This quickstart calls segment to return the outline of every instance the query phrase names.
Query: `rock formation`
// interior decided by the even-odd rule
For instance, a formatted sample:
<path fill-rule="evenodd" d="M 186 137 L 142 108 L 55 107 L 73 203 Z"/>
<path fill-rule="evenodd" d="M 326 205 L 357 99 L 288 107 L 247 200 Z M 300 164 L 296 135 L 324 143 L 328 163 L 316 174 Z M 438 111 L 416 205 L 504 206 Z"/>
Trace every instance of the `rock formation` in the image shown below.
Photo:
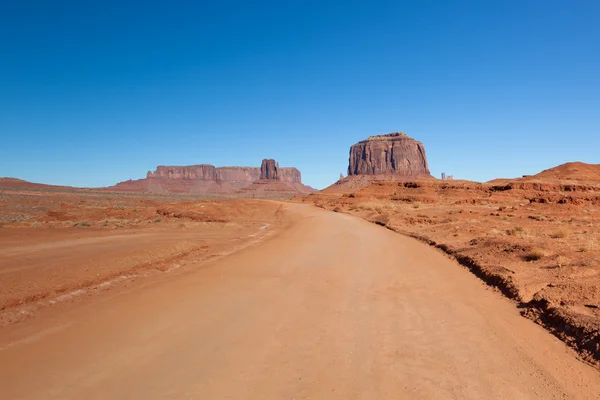
<path fill-rule="evenodd" d="M 279 180 L 279 167 L 275 160 L 271 159 L 263 159 L 261 166 L 261 172 L 260 179 L 271 180 Z"/>
<path fill-rule="evenodd" d="M 148 172 L 146 178 L 159 178 L 171 180 L 190 180 L 205 181 L 228 182 L 246 182 L 250 183 L 260 179 L 276 179 L 291 183 L 301 183 L 301 174 L 299 170 L 295 168 L 281 167 L 273 160 L 263 160 L 263 164 L 261 168 L 255 167 L 217 167 L 206 164 L 186 166 L 158 166 L 154 172 Z M 262 176 L 264 170 L 265 177 Z"/>
<path fill-rule="evenodd" d="M 180 166 L 158 166 L 154 172 L 147 172 L 147 178 L 161 178 L 173 180 L 216 180 L 216 169 L 213 165 L 202 164 L 204 165 Z"/>
<path fill-rule="evenodd" d="M 430 174 L 423 144 L 409 137 L 404 133 L 393 133 L 385 135 L 373 136 L 352 146 L 350 150 L 348 176 L 359 175 L 389 175 L 407 177 L 429 177 Z"/>
<path fill-rule="evenodd" d="M 252 182 L 260 178 L 260 169 L 253 167 L 223 167 L 217 168 L 213 165 L 203 164 L 202 165 L 182 166 L 158 166 L 154 172 L 147 172 L 147 178 L 162 178 L 172 180 L 190 180 L 213 181 L 221 182 L 240 181 Z"/>
<path fill-rule="evenodd" d="M 260 178 L 260 169 L 253 167 L 220 167 L 216 169 L 216 178 L 217 182 L 252 182 Z"/>
<path fill-rule="evenodd" d="M 241 194 L 254 196 L 256 187 L 252 185 L 256 182 L 262 182 L 261 191 L 269 194 L 277 194 L 281 192 L 290 193 L 308 193 L 314 189 L 302 184 L 300 171 L 295 168 L 281 168 L 275 160 L 265 159 L 260 167 L 217 167 L 207 164 L 184 166 L 158 166 L 154 172 L 148 172 L 145 179 L 125 181 L 109 188 L 108 190 L 165 193 L 188 193 L 214 195 L 230 195 Z M 263 186 L 270 182 L 281 182 L 277 185 Z M 240 192 L 244 188 L 244 193 Z"/>

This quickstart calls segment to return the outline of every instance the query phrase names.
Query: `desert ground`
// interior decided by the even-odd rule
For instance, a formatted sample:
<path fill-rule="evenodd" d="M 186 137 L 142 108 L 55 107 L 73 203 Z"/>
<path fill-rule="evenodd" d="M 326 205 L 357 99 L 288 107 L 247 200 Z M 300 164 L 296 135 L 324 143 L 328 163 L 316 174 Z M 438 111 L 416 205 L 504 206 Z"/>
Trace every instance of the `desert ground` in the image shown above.
<path fill-rule="evenodd" d="M 185 268 L 189 259 L 195 262 L 221 257 L 269 234 L 285 224 L 279 206 L 269 202 L 237 199 L 229 200 L 201 200 L 191 197 L 130 194 L 11 189 L 0 193 L 0 309 L 0 325 L 13 323 L 36 315 L 40 310 L 79 298 L 92 296 L 98 292 L 113 290 L 117 287 L 130 285 L 141 278 Z"/>
<path fill-rule="evenodd" d="M 271 202 L 258 209 L 266 218 L 276 218 L 277 209 L 285 222 L 274 234 L 221 258 L 206 262 L 190 257 L 183 268 L 142 279 L 128 288 L 117 288 L 66 303 L 62 309 L 50 307 L 31 318 L 3 326 L 0 331 L 0 373 L 2 398 L 44 399 L 87 398 L 189 398 L 234 399 L 351 398 L 388 399 L 491 398 L 504 399 L 555 398 L 594 399 L 600 391 L 600 373 L 576 358 L 576 354 L 536 324 L 520 316 L 513 303 L 486 287 L 477 278 L 434 249 L 353 216 L 323 211 L 311 205 Z M 181 229 L 174 220 L 166 229 L 163 239 Z M 253 227 L 259 229 L 271 219 L 263 219 Z M 135 199 L 129 207 L 139 207 Z"/>
<path fill-rule="evenodd" d="M 397 183 L 374 183 L 349 195 L 328 191 L 293 201 L 251 200 L 209 200 L 183 196 L 26 190 L 2 191 L 1 266 L 0 397 L 9 399 L 122 398 L 244 398 L 277 399 L 308 398 L 348 399 L 427 398 L 595 399 L 600 392 L 600 371 L 586 361 L 586 352 L 577 352 L 519 313 L 518 307 L 439 250 L 378 225 L 393 227 L 396 220 L 423 236 L 440 224 L 422 222 L 465 215 L 471 219 L 447 221 L 456 225 L 455 247 L 479 231 L 469 231 L 511 213 L 505 231 L 522 224 L 519 234 L 493 233 L 494 241 L 501 238 L 525 248 L 526 240 L 534 240 L 532 227 L 560 218 L 535 205 L 504 204 L 488 197 L 484 205 L 470 197 L 460 204 L 380 199 L 380 193 L 399 190 Z M 579 269 L 579 257 L 555 267 L 555 254 L 544 254 L 542 261 L 520 261 L 505 266 L 519 279 L 531 267 L 551 275 Z M 546 243 L 570 245 L 585 227 L 575 223 L 562 238 L 543 237 Z M 595 309 L 583 306 L 592 316 Z"/>
<path fill-rule="evenodd" d="M 431 245 L 458 261 L 481 279 L 515 301 L 522 314 L 544 326 L 579 352 L 582 358 L 597 365 L 600 360 L 600 210 L 600 168 L 595 165 L 569 163 L 534 176 L 515 179 L 500 179 L 487 183 L 427 179 L 393 182 L 349 180 L 343 181 L 304 200 L 319 207 L 356 216 Z"/>

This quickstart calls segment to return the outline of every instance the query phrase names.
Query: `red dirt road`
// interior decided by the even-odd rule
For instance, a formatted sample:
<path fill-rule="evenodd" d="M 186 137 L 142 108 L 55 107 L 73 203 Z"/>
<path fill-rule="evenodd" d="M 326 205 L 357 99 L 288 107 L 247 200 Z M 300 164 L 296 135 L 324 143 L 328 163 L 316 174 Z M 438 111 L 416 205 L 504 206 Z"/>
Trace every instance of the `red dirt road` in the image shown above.
<path fill-rule="evenodd" d="M 514 304 L 489 289 L 469 273 L 433 249 L 357 218 L 296 204 L 285 205 L 295 220 L 288 228 L 261 243 L 197 269 L 159 279 L 134 290 L 113 293 L 55 315 L 49 314 L 0 329 L 0 398 L 5 399 L 185 399 L 535 399 L 597 399 L 600 393 L 600 372 L 576 359 L 575 354 L 546 331 L 520 316 Z"/>

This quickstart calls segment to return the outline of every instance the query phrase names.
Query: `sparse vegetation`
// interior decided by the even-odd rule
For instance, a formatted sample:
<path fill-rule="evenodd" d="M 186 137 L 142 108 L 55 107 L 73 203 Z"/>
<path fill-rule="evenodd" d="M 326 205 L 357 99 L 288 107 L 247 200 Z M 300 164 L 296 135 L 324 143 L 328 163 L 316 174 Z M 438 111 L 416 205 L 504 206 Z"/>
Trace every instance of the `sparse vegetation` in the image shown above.
<path fill-rule="evenodd" d="M 560 229 L 555 231 L 550 234 L 550 237 L 554 239 L 565 238 L 569 235 L 568 234 L 566 230 Z"/>
<path fill-rule="evenodd" d="M 507 235 L 512 236 L 522 235 L 524 232 L 523 228 L 520 226 L 516 226 L 506 231 Z"/>
<path fill-rule="evenodd" d="M 85 221 L 81 221 L 73 224 L 74 227 L 89 227 L 92 225 L 89 222 Z"/>
<path fill-rule="evenodd" d="M 556 263 L 558 268 L 568 266 L 571 262 L 571 260 L 570 259 L 566 257 L 561 255 L 562 256 L 558 256 L 557 259 Z"/>
<path fill-rule="evenodd" d="M 372 221 L 379 225 L 384 226 L 386 226 L 389 222 L 389 216 L 387 215 L 379 215 Z"/>
<path fill-rule="evenodd" d="M 544 221 L 546 218 L 544 216 L 538 215 L 531 215 L 527 218 L 538 221 Z"/>
<path fill-rule="evenodd" d="M 526 261 L 536 261 L 541 259 L 545 257 L 547 255 L 546 254 L 545 250 L 540 247 L 532 247 L 522 258 Z"/>

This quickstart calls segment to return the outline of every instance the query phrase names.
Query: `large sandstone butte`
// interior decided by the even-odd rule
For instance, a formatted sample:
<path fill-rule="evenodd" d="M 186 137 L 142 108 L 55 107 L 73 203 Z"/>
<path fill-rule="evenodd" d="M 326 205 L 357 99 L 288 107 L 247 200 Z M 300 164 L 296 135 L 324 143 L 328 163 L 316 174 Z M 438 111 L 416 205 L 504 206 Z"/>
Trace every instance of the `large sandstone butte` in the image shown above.
<path fill-rule="evenodd" d="M 300 171 L 295 168 L 281 168 L 275 160 L 263 160 L 262 167 L 217 167 L 207 164 L 184 166 L 158 166 L 154 172 L 148 172 L 145 179 L 125 181 L 109 188 L 109 190 L 143 192 L 168 193 L 185 193 L 215 195 L 271 196 L 308 193 L 314 189 L 302 184 Z M 253 185 L 257 182 L 261 182 L 261 186 Z M 259 193 L 254 193 L 259 186 Z"/>
<path fill-rule="evenodd" d="M 372 136 L 352 146 L 350 152 L 348 174 L 349 176 L 358 175 L 381 175 L 411 177 L 430 177 L 430 173 L 423 144 L 409 137 L 404 133 L 397 132 L 384 135 Z"/>
<path fill-rule="evenodd" d="M 260 179 L 273 180 L 279 180 L 279 165 L 275 160 L 271 159 L 263 159 L 261 166 L 261 172 Z"/>

